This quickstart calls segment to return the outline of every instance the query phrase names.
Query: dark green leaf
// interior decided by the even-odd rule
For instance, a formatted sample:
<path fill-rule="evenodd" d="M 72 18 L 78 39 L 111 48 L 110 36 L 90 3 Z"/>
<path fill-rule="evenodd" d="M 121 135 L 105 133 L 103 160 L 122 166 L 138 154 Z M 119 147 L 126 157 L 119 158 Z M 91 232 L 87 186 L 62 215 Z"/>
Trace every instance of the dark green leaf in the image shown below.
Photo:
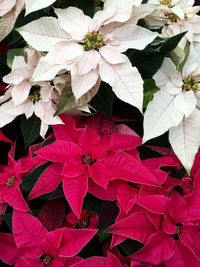
<path fill-rule="evenodd" d="M 6 75 L 10 72 L 10 69 L 7 65 L 3 64 L 0 62 L 0 79 L 4 78 L 2 77 Z M 6 62 L 6 57 L 5 60 Z"/>
<path fill-rule="evenodd" d="M 153 40 L 153 42 L 148 45 L 144 50 L 146 52 L 156 52 L 161 53 L 166 55 L 167 54 L 175 49 L 179 43 L 186 33 L 187 32 L 184 32 L 169 38 L 165 38 L 157 37 Z"/>
<path fill-rule="evenodd" d="M 160 53 L 156 52 L 151 52 L 143 50 L 144 51 L 137 51 L 129 50 L 127 53 L 128 57 L 129 57 L 132 64 L 136 66 L 144 79 L 148 79 L 152 77 L 158 70 L 161 66 L 163 62 L 164 58 L 164 55 Z"/>
<path fill-rule="evenodd" d="M 96 213 L 100 213 L 101 208 L 101 204 L 102 204 L 101 200 L 88 193 L 85 198 L 84 200 L 83 207 L 85 209 L 90 212 Z"/>
<path fill-rule="evenodd" d="M 119 246 L 120 251 L 125 255 L 123 256 L 127 256 L 131 255 L 136 252 L 143 247 L 143 244 L 135 240 L 127 239 L 119 245 Z"/>
<path fill-rule="evenodd" d="M 71 90 L 68 89 L 70 88 L 64 88 L 62 91 L 59 102 L 57 110 L 55 114 L 56 115 L 60 114 L 66 111 L 68 111 L 74 107 L 76 102 L 75 98 Z"/>
<path fill-rule="evenodd" d="M 160 50 L 160 52 L 167 54 L 175 49 L 179 43 L 186 33 L 187 32 L 182 32 L 184 33 L 181 33 L 172 37 L 167 39 L 161 47 Z"/>
<path fill-rule="evenodd" d="M 143 104 L 143 108 L 146 108 L 148 104 L 153 98 L 154 92 L 155 94 L 158 90 L 157 86 L 156 85 L 154 80 L 152 79 L 146 79 L 148 80 L 144 80 L 144 86 L 143 84 L 144 90 L 144 95 Z"/>
<path fill-rule="evenodd" d="M 148 79 L 152 77 L 158 70 L 161 66 L 166 55 L 168 55 L 171 51 L 175 49 L 182 38 L 185 34 L 185 32 L 180 34 L 179 34 L 170 38 L 164 39 L 160 37 L 155 38 L 153 42 L 147 46 L 144 50 L 137 50 L 129 49 L 126 53 L 133 65 L 137 67 L 143 78 L 144 79 Z"/>
<path fill-rule="evenodd" d="M 27 120 L 25 116 L 22 117 L 21 120 L 20 126 L 22 133 L 24 139 L 25 147 L 27 147 L 35 141 L 40 135 L 40 128 L 41 122 L 39 118 L 34 115 L 33 115 Z"/>
<path fill-rule="evenodd" d="M 147 28 L 148 30 L 148 26 L 145 20 L 143 19 L 139 19 L 139 22 L 138 20 L 137 25 L 143 27 L 143 28 Z"/>
<path fill-rule="evenodd" d="M 82 9 L 85 14 L 90 16 L 93 17 L 94 13 L 94 5 L 93 0 L 73 0 L 73 1 L 78 8 Z"/>
<path fill-rule="evenodd" d="M 93 0 L 83 0 L 85 1 L 81 0 L 59 0 L 53 5 L 57 8 L 66 8 L 70 6 L 74 6 L 79 8 L 82 9 L 85 14 L 90 16 L 93 17 L 94 13 L 94 4 Z"/>
<path fill-rule="evenodd" d="M 15 56 L 19 56 L 23 55 L 23 53 L 24 49 L 20 48 L 15 48 L 17 49 L 12 49 L 8 50 L 7 55 L 7 65 L 11 68 L 13 60 Z"/>
<path fill-rule="evenodd" d="M 116 219 L 119 212 L 119 208 L 117 206 L 115 201 L 103 201 L 102 204 L 101 210 L 99 215 L 98 228 L 101 229 L 107 228 L 109 226 L 114 223 Z"/>
<path fill-rule="evenodd" d="M 64 197 L 63 189 L 61 184 L 59 184 L 59 185 L 56 189 L 56 190 L 52 192 L 50 196 L 49 195 L 48 200 L 53 200 Z"/>
<path fill-rule="evenodd" d="M 40 176 L 44 171 L 50 164 L 51 163 L 45 163 L 45 164 L 35 169 L 31 172 L 24 178 L 23 179 L 22 184 L 21 182 L 21 187 L 25 190 L 29 192 L 31 191 L 37 181 Z"/>
<path fill-rule="evenodd" d="M 97 111 L 102 113 L 106 115 L 107 116 L 112 116 L 113 106 L 114 94 L 111 89 L 110 86 L 103 82 L 102 81 L 100 88 L 98 92 L 90 102 L 91 106 L 95 108 Z"/>
<path fill-rule="evenodd" d="M 10 213 L 5 213 L 3 220 L 6 222 L 11 233 L 12 231 L 12 213 L 8 212 Z"/>
<path fill-rule="evenodd" d="M 188 42 L 185 47 L 184 50 L 182 48 L 178 47 L 171 52 L 170 55 L 170 56 L 172 60 L 176 66 L 178 71 L 182 72 L 183 70 L 183 68 L 188 58 L 190 51 L 190 46 L 189 42 Z"/>
<path fill-rule="evenodd" d="M 111 234 L 107 233 L 102 229 L 100 229 L 98 233 L 99 241 L 101 243 L 102 243 L 111 237 Z"/>

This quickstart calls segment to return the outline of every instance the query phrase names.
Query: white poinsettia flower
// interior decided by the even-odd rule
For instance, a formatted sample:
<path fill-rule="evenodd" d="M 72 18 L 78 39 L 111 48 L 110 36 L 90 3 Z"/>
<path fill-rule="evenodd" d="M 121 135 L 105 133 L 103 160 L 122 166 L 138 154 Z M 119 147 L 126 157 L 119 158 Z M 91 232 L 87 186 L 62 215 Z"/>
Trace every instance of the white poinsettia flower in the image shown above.
<path fill-rule="evenodd" d="M 52 18 L 42 18 L 32 22 L 19 29 L 19 31 L 28 43 L 33 47 L 41 51 L 48 51 L 47 55 L 41 59 L 37 67 L 33 76 L 33 81 L 43 81 L 52 80 L 60 70 L 66 69 L 71 71 L 72 83 L 72 91 L 77 100 L 91 89 L 96 83 L 99 78 L 111 85 L 114 92 L 120 99 L 142 110 L 143 92 L 143 81 L 137 69 L 131 65 L 130 61 L 123 53 L 129 48 L 142 49 L 154 39 L 157 35 L 150 31 L 134 24 L 124 23 L 130 19 L 132 12 L 133 0 L 128 0 L 124 1 L 118 0 L 110 0 L 105 2 L 103 10 L 96 13 L 92 19 L 84 14 L 80 9 L 74 7 L 70 7 L 66 9 L 54 9 L 58 19 Z"/>
<path fill-rule="evenodd" d="M 147 3 L 155 6 L 154 11 L 145 19 L 151 29 L 155 28 L 156 29 L 162 27 L 162 34 L 167 37 L 171 37 L 178 34 L 182 32 L 187 32 L 184 38 L 180 42 L 179 46 L 184 47 L 187 40 L 191 43 L 194 41 L 200 41 L 200 17 L 196 14 L 200 11 L 200 6 L 194 6 L 194 0 L 151 0 Z"/>
<path fill-rule="evenodd" d="M 0 3 L 0 41 L 1 41 L 11 32 L 13 28 L 17 18 L 24 6 L 24 0 L 1 0 Z"/>
<path fill-rule="evenodd" d="M 14 120 L 18 116 L 24 114 L 28 120 L 34 113 L 41 120 L 40 135 L 44 138 L 49 126 L 49 125 L 62 124 L 61 120 L 58 116 L 54 116 L 56 109 L 52 101 L 54 92 L 54 88 L 48 83 L 44 83 L 44 86 L 40 85 L 39 87 L 33 87 L 30 92 L 28 97 L 25 101 L 18 105 L 15 104 L 12 98 L 0 106 L 0 128 Z"/>
<path fill-rule="evenodd" d="M 19 105 L 27 99 L 31 89 L 32 85 L 30 81 L 30 79 L 31 79 L 36 66 L 42 54 L 32 49 L 25 49 L 27 60 L 22 56 L 15 56 L 12 65 L 11 73 L 3 77 L 3 81 L 8 84 L 8 88 L 9 88 L 4 95 L 0 97 L 0 104 L 9 98 L 12 97 L 13 101 L 15 105 Z"/>
<path fill-rule="evenodd" d="M 33 83 L 30 81 L 32 77 L 35 68 L 42 54 L 32 49 L 26 49 L 26 53 L 27 55 L 26 60 L 24 57 L 20 56 L 15 57 L 12 65 L 12 69 L 11 73 L 3 77 L 3 81 L 8 84 L 8 89 L 4 95 L 0 97 L 0 103 L 3 103 L 0 107 L 0 127 L 2 127 L 14 120 L 18 115 L 25 114 L 27 119 L 31 117 L 34 113 L 37 117 L 41 119 L 40 135 L 44 137 L 48 129 L 48 125 L 62 124 L 61 120 L 58 116 L 54 116 L 56 111 L 56 107 L 54 103 L 54 99 L 56 99 L 58 93 L 54 90 L 55 86 L 52 86 L 49 82 L 45 82 Z"/>
<path fill-rule="evenodd" d="M 154 96 L 153 100 L 148 104 L 144 117 L 144 134 L 143 141 L 145 142 L 162 134 L 169 130 L 169 139 L 173 149 L 187 170 L 191 169 L 194 158 L 200 144 L 200 87 L 200 63 L 198 56 L 193 49 L 184 66 L 182 73 L 178 72 L 175 65 L 169 58 L 165 58 L 163 64 L 158 72 L 154 76 L 156 84 L 160 89 Z"/>

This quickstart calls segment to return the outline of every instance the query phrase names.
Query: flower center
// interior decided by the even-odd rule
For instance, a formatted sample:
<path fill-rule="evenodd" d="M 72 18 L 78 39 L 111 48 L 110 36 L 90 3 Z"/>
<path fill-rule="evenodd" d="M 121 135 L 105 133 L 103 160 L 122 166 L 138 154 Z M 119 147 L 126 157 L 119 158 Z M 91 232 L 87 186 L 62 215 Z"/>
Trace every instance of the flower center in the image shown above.
<path fill-rule="evenodd" d="M 179 20 L 179 18 L 176 14 L 172 13 L 166 13 L 165 15 L 168 19 L 169 20 L 172 22 L 176 22 L 175 23 Z"/>
<path fill-rule="evenodd" d="M 87 228 L 90 224 L 90 222 L 91 216 L 87 216 L 87 217 L 83 219 L 78 221 L 76 225 L 77 230 L 78 229 L 83 228 Z"/>
<path fill-rule="evenodd" d="M 41 261 L 44 267 L 50 267 L 51 265 L 51 263 L 53 259 L 54 258 L 49 255 L 45 254 L 44 253 L 41 257 Z"/>
<path fill-rule="evenodd" d="M 95 161 L 95 159 L 94 161 L 90 155 L 82 155 L 82 162 L 83 164 L 87 164 L 92 165 Z"/>
<path fill-rule="evenodd" d="M 198 81 L 192 76 L 188 76 L 187 78 L 183 80 L 183 84 L 182 89 L 184 91 L 190 91 L 192 90 L 195 94 L 198 90 Z"/>
<path fill-rule="evenodd" d="M 38 100 L 42 100 L 40 90 L 40 88 L 34 87 L 32 88 L 31 89 L 31 90 L 29 94 L 28 99 L 34 103 L 40 101 Z"/>
<path fill-rule="evenodd" d="M 179 240 L 179 236 L 182 232 L 182 229 L 181 229 L 183 225 L 181 223 L 177 223 L 176 226 L 176 233 L 172 235 L 172 236 L 174 240 Z"/>
<path fill-rule="evenodd" d="M 160 0 L 160 4 L 165 5 L 167 5 L 170 9 L 173 5 L 171 0 Z"/>
<path fill-rule="evenodd" d="M 82 44 L 84 49 L 85 50 L 87 51 L 95 49 L 96 50 L 97 50 L 103 46 L 104 45 L 103 36 L 103 35 L 97 31 L 93 31 L 91 32 L 90 32 L 85 36 Z"/>
<path fill-rule="evenodd" d="M 14 176 L 9 177 L 6 183 L 6 186 L 9 188 L 13 186 L 14 185 L 17 178 L 13 175 Z"/>

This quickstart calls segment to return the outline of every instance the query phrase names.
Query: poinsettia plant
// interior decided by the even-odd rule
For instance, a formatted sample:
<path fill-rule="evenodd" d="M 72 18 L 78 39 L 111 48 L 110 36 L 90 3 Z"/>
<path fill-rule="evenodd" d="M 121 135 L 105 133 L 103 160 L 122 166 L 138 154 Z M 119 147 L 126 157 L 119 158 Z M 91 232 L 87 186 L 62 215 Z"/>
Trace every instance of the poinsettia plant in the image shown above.
<path fill-rule="evenodd" d="M 175 0 L 42 0 L 0 0 L 0 212 L 0 265 L 19 267 L 84 267 L 88 266 L 107 267 L 177 267 L 200 266 L 200 134 L 200 19 L 199 15 L 200 7 L 197 1 Z"/>

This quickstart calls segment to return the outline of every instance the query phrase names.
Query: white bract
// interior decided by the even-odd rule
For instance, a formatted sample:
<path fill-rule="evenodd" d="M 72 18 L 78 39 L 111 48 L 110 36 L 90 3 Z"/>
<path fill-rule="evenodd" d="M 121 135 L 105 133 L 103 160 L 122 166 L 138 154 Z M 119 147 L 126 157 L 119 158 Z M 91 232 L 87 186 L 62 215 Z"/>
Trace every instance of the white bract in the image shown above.
<path fill-rule="evenodd" d="M 44 137 L 48 129 L 48 125 L 62 124 L 61 120 L 58 116 L 54 116 L 56 108 L 53 102 L 54 98 L 58 96 L 52 85 L 48 82 L 32 83 L 30 80 L 40 57 L 41 57 L 41 54 L 31 49 L 26 49 L 27 57 L 26 61 L 24 57 L 20 56 L 15 57 L 12 65 L 12 69 L 11 73 L 6 76 L 4 76 L 3 81 L 8 84 L 9 84 L 8 89 L 4 95 L 0 97 L 0 103 L 4 103 L 0 107 L 0 127 L 2 127 L 14 120 L 18 115 L 25 114 L 27 119 L 31 117 L 35 112 L 35 115 L 41 119 L 40 135 Z"/>
<path fill-rule="evenodd" d="M 55 2 L 57 0 L 25 0 L 26 14 L 26 15 L 32 12 L 34 12 L 43 8 L 45 8 L 49 6 Z"/>
<path fill-rule="evenodd" d="M 154 11 L 145 19 L 148 24 L 150 28 L 155 29 L 162 27 L 162 34 L 167 37 L 171 37 L 178 34 L 184 32 L 188 31 L 185 36 L 181 41 L 179 45 L 183 47 L 185 46 L 187 39 L 191 44 L 194 41 L 200 41 L 200 18 L 197 14 L 200 9 L 200 6 L 194 6 L 194 0 L 149 0 L 148 5 L 155 7 Z"/>
<path fill-rule="evenodd" d="M 156 84 L 160 89 L 154 96 L 153 100 L 148 104 L 144 117 L 144 132 L 143 143 L 162 134 L 169 130 L 169 140 L 172 146 L 172 147 L 184 166 L 189 172 L 193 163 L 196 152 L 197 153 L 200 143 L 200 101 L 199 103 L 200 95 L 200 58 L 193 48 L 184 66 L 182 73 L 178 72 L 175 65 L 169 58 L 165 58 L 163 64 L 154 77 Z"/>
<path fill-rule="evenodd" d="M 135 24 L 125 23 L 131 17 L 134 1 L 130 0 L 120 1 L 122 0 L 110 0 L 105 2 L 103 10 L 96 13 L 92 19 L 84 14 L 80 9 L 74 7 L 70 7 L 66 9 L 54 9 L 58 18 L 41 18 L 26 25 L 18 30 L 28 43 L 34 48 L 41 51 L 47 51 L 48 53 L 45 57 L 41 58 L 33 76 L 33 81 L 43 81 L 52 80 L 59 71 L 65 69 L 71 71 L 72 87 L 72 91 L 77 101 L 94 86 L 99 78 L 112 86 L 112 89 L 118 98 L 142 110 L 143 92 L 143 81 L 137 69 L 131 65 L 130 61 L 123 53 L 129 48 L 142 49 L 154 39 L 156 34 Z"/>
<path fill-rule="evenodd" d="M 1 0 L 0 3 L 0 41 L 1 41 L 11 32 L 13 28 L 17 18 L 24 6 L 24 0 Z"/>

